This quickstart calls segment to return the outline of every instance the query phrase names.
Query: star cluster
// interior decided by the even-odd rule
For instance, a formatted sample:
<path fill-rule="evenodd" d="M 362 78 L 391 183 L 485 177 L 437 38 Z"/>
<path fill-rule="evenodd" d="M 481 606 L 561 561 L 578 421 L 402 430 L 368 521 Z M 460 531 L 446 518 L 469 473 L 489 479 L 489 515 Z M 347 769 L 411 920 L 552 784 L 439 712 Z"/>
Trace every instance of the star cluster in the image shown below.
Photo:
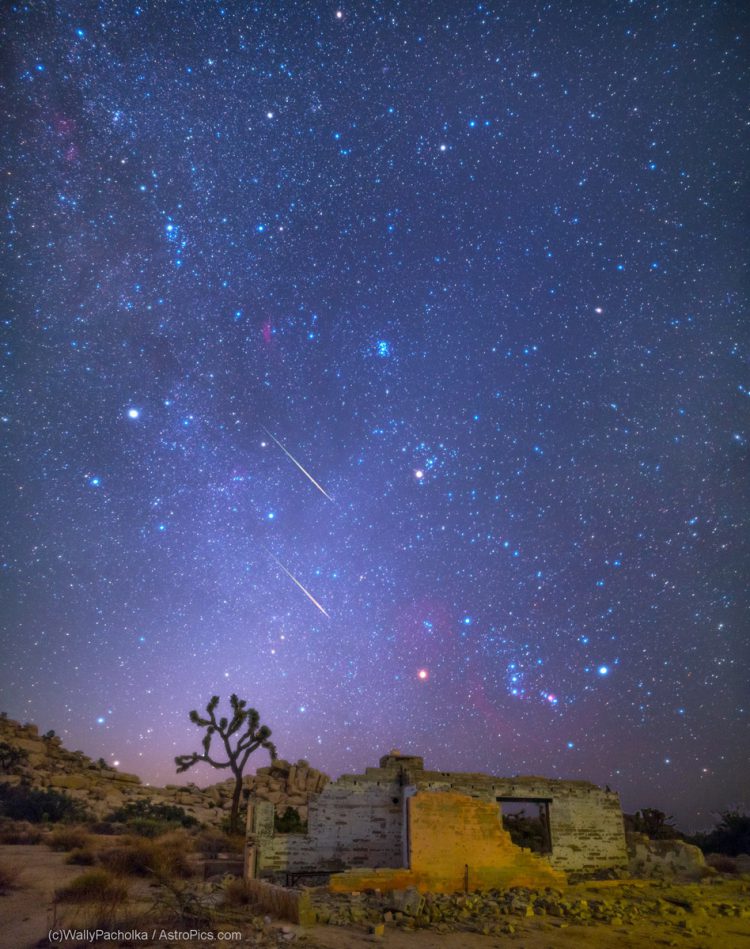
<path fill-rule="evenodd" d="M 420 754 L 435 768 L 592 779 L 620 790 L 626 809 L 657 805 L 689 826 L 710 823 L 710 811 L 740 800 L 748 784 L 747 557 L 748 354 L 743 103 L 747 25 L 730 3 L 357 3 L 124 2 L 12 4 L 4 23 L 4 333 L 2 505 L 2 692 L 8 713 L 56 729 L 68 743 L 160 784 L 174 780 L 173 756 L 197 745 L 187 711 L 235 691 L 259 709 L 285 758 L 304 757 L 332 775 L 366 766 L 393 746 Z"/>

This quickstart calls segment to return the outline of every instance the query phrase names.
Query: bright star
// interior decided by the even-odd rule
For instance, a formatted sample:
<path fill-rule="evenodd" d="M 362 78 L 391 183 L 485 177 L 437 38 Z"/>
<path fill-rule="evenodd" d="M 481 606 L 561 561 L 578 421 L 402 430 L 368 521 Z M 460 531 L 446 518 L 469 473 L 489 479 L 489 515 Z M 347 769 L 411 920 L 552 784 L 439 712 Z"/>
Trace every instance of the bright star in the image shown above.
<path fill-rule="evenodd" d="M 599 667 L 597 671 L 600 676 L 605 676 L 609 674 L 609 667 L 605 665 L 603 665 Z"/>
<path fill-rule="evenodd" d="M 419 669 L 417 674 L 419 679 L 422 681 L 426 681 L 429 677 L 429 673 L 427 669 L 423 668 Z"/>
<path fill-rule="evenodd" d="M 376 346 L 376 350 L 379 357 L 383 358 L 388 358 L 391 354 L 391 347 L 389 342 L 385 340 L 378 340 Z"/>
<path fill-rule="evenodd" d="M 138 419 L 140 415 L 140 409 L 132 407 L 128 410 L 127 414 L 130 419 Z"/>

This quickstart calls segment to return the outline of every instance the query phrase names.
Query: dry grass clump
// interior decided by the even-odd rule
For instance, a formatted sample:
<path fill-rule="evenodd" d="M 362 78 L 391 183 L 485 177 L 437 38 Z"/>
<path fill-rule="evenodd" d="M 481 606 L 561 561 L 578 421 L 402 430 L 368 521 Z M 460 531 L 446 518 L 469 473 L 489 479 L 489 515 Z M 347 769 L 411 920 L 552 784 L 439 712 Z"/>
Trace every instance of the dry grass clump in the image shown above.
<path fill-rule="evenodd" d="M 246 839 L 241 835 L 230 835 L 220 830 L 213 828 L 207 828 L 198 832 L 194 837 L 194 849 L 208 857 L 216 857 L 221 853 L 242 853 Z"/>
<path fill-rule="evenodd" d="M 99 861 L 103 866 L 114 873 L 125 876 L 149 876 L 155 873 L 157 868 L 157 862 L 152 842 L 146 839 L 127 837 L 116 845 L 100 852 Z"/>
<path fill-rule="evenodd" d="M 114 906 L 120 905 L 127 900 L 128 892 L 126 885 L 106 869 L 97 868 L 88 871 L 73 879 L 68 885 L 57 890 L 55 896 L 56 903 L 84 903 Z"/>
<path fill-rule="evenodd" d="M 96 857 L 94 851 L 86 847 L 71 850 L 66 860 L 67 864 L 86 866 L 91 866 L 95 863 Z"/>
<path fill-rule="evenodd" d="M 91 837 L 86 828 L 81 826 L 61 826 L 55 828 L 48 836 L 45 842 L 53 851 L 69 851 L 86 848 L 91 842 Z"/>
<path fill-rule="evenodd" d="M 34 845 L 41 842 L 43 835 L 42 831 L 27 821 L 16 821 L 5 818 L 0 820 L 0 844 L 17 845 Z"/>
<path fill-rule="evenodd" d="M 99 857 L 100 863 L 114 873 L 124 876 L 146 876 L 186 878 L 192 876 L 193 871 L 187 856 L 192 849 L 192 841 L 184 831 L 174 831 L 154 839 L 133 836 L 124 838 L 121 843 L 100 852 Z"/>
<path fill-rule="evenodd" d="M 20 875 L 19 870 L 15 867 L 8 866 L 7 864 L 0 864 L 0 895 L 4 895 L 19 886 L 19 879 Z"/>
<path fill-rule="evenodd" d="M 240 878 L 231 878 L 226 881 L 223 886 L 223 905 L 234 907 L 248 906 L 254 902 L 254 897 L 250 892 L 245 880 Z"/>

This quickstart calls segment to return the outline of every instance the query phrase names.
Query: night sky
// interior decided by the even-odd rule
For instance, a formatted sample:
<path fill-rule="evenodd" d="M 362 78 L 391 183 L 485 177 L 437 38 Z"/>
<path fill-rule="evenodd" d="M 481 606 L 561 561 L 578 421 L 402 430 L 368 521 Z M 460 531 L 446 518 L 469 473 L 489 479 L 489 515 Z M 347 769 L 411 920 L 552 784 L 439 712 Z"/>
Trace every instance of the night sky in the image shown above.
<path fill-rule="evenodd" d="M 234 691 L 259 709 L 285 759 L 304 758 L 333 776 L 369 766 L 392 747 L 420 755 L 432 768 L 589 779 L 620 791 L 625 809 L 659 806 L 687 827 L 711 825 L 714 810 L 748 800 L 748 420 L 750 381 L 746 316 L 746 28 L 737 3 L 360 2 L 82 2 L 6 4 L 3 25 L 4 342 L 2 494 L 1 708 L 156 784 L 176 781 L 173 756 L 200 748 L 188 711 Z M 180 777 L 206 783 L 226 777 L 206 767 Z"/>

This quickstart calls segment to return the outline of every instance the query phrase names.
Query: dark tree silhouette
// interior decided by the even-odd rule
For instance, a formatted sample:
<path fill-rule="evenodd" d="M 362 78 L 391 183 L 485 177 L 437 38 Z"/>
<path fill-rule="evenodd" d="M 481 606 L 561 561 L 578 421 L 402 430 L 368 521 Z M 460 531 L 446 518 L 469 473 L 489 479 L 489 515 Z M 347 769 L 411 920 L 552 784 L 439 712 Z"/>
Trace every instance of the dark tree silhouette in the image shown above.
<path fill-rule="evenodd" d="M 691 842 L 697 844 L 706 853 L 716 853 L 734 857 L 743 854 L 750 854 L 750 812 L 740 807 L 721 812 L 718 822 L 713 830 L 707 833 L 699 833 L 690 838 Z"/>
<path fill-rule="evenodd" d="M 271 731 L 267 726 L 261 726 L 258 712 L 252 708 L 247 708 L 247 702 L 232 694 L 230 700 L 233 713 L 231 719 L 223 717 L 217 720 L 215 712 L 220 700 L 218 696 L 213 696 L 206 707 L 206 718 L 193 709 L 189 714 L 190 720 L 207 731 L 202 740 L 203 752 L 177 756 L 175 760 L 178 774 L 184 772 L 199 762 L 206 762 L 217 769 L 230 768 L 235 778 L 235 782 L 230 819 L 230 829 L 234 832 L 239 831 L 239 811 L 241 799 L 243 771 L 251 754 L 262 746 L 269 751 L 273 761 L 276 757 L 276 746 L 270 741 Z M 214 733 L 219 735 L 227 761 L 216 760 L 209 752 Z"/>
<path fill-rule="evenodd" d="M 644 833 L 652 839 L 674 839 L 678 834 L 673 824 L 673 817 L 655 808 L 644 808 L 634 814 L 634 831 Z"/>

